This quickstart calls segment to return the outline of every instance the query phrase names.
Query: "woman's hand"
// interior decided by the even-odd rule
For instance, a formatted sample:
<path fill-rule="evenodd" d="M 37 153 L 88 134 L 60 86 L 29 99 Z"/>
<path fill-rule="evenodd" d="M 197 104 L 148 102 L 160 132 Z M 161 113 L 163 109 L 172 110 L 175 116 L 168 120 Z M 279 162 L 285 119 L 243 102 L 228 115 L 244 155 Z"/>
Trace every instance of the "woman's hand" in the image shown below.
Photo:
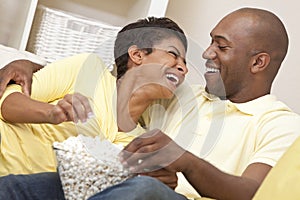
<path fill-rule="evenodd" d="M 57 124 L 67 121 L 72 121 L 76 123 L 80 121 L 84 124 L 87 120 L 87 119 L 92 117 L 93 115 L 92 109 L 89 102 L 88 98 L 84 96 L 79 93 L 74 93 L 76 94 L 68 94 L 56 104 L 50 112 L 49 117 L 50 115 L 50 123 Z"/>
<path fill-rule="evenodd" d="M 31 90 L 32 77 L 33 73 L 37 71 L 43 67 L 42 65 L 39 65 L 27 60 L 17 60 L 10 63 L 1 69 L 0 70 L 0 98 L 1 98 L 9 82 L 13 81 L 13 82 L 22 86 L 23 93 L 28 96 L 30 96 Z"/>

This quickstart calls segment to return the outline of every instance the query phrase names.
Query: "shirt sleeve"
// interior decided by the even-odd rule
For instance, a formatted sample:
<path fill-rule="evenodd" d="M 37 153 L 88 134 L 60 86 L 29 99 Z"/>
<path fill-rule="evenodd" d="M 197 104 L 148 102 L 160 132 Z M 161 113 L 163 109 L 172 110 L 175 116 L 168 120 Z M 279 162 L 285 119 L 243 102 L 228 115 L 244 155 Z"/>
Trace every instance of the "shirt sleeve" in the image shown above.
<path fill-rule="evenodd" d="M 4 67 L 8 64 L 16 60 L 30 60 L 30 61 L 40 65 L 44 66 L 47 64 L 46 60 L 34 54 L 27 51 L 22 51 L 9 47 L 5 46 L 0 44 L 0 55 L 1 53 L 0 62 L 0 69 Z"/>
<path fill-rule="evenodd" d="M 271 170 L 262 184 L 259 188 L 254 197 L 253 200 L 270 199 L 274 200 L 291 199 L 299 198 L 300 196 L 299 184 L 300 176 L 300 161 L 299 157 L 300 153 L 300 136 L 296 141 L 288 150 L 279 161 L 272 170 Z"/>
<path fill-rule="evenodd" d="M 98 74 L 102 72 L 105 67 L 103 63 L 99 61 L 99 57 L 93 54 L 84 53 L 86 54 L 80 54 L 57 61 L 50 64 L 35 73 L 33 77 L 32 86 L 31 98 L 38 101 L 50 103 L 55 103 L 59 100 L 63 98 L 67 94 L 71 94 L 76 91 L 88 97 L 92 97 L 93 94 L 89 94 L 95 90 L 93 86 L 96 82 L 91 79 L 96 79 Z M 18 84 L 13 84 L 8 86 L 1 99 L 0 100 L 0 107 L 5 99 L 12 93 L 17 92 L 22 92 L 21 88 Z M 101 71 L 96 74 L 96 70 Z M 0 117 L 2 117 L 1 113 Z"/>
<path fill-rule="evenodd" d="M 257 138 L 254 153 L 250 164 L 253 163 L 259 162 L 267 164 L 273 167 L 278 161 L 284 153 L 292 144 L 300 134 L 300 116 L 295 113 L 288 111 L 279 111 L 277 112 L 269 113 L 261 118 L 258 126 L 257 133 Z"/>

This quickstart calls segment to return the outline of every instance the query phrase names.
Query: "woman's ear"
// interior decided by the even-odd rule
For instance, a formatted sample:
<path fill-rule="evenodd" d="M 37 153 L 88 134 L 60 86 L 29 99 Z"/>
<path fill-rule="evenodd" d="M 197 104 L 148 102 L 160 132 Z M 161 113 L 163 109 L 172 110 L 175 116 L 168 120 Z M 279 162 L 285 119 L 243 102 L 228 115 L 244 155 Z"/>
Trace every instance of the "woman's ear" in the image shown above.
<path fill-rule="evenodd" d="M 129 60 L 135 65 L 140 65 L 142 64 L 142 60 L 143 58 L 144 52 L 135 45 L 131 46 L 128 49 Z"/>
<path fill-rule="evenodd" d="M 260 72 L 266 69 L 268 66 L 270 62 L 270 55 L 267 53 L 261 52 L 263 53 L 259 53 L 255 55 L 254 55 L 252 59 L 251 72 L 255 74 L 256 73 Z"/>

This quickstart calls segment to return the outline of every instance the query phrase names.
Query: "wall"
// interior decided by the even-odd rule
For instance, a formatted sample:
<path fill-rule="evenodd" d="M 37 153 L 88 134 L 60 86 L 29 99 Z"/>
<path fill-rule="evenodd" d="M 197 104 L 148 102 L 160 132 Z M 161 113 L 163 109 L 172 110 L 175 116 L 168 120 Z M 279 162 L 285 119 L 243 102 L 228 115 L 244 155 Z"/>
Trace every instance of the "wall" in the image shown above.
<path fill-rule="evenodd" d="M 25 24 L 27 23 L 28 19 L 33 18 L 33 15 L 29 15 L 27 14 L 31 8 L 31 4 L 37 3 L 37 0 L 13 0 L 15 1 L 0 0 L 0 25 L 1 23 L 0 30 L 0 43 L 5 45 L 14 47 L 18 47 L 22 46 L 21 49 L 25 47 L 21 44 L 23 39 L 27 39 L 29 32 L 29 30 L 25 28 Z"/>
<path fill-rule="evenodd" d="M 47 7 L 54 8 L 61 10 L 67 11 L 71 13 L 74 13 L 101 21 L 111 24 L 119 26 L 125 24 L 128 13 L 131 7 L 139 2 L 138 0 L 114 0 L 112 1 L 102 0 L 50 0 L 52 1 L 46 0 L 39 0 L 39 4 Z"/>
<path fill-rule="evenodd" d="M 170 17 L 180 24 L 189 36 L 198 46 L 198 59 L 193 54 L 193 58 L 198 60 L 192 62 L 199 64 L 203 64 L 199 61 L 203 50 L 209 45 L 210 41 L 209 33 L 211 30 L 222 17 L 228 13 L 238 8 L 247 6 L 250 7 L 254 7 L 263 8 L 275 12 L 285 24 L 289 34 L 290 40 L 290 45 L 288 54 L 277 77 L 274 82 L 272 93 L 276 95 L 281 100 L 284 102 L 296 112 L 300 114 L 300 78 L 298 78 L 300 71 L 300 66 L 298 66 L 298 53 L 300 46 L 300 32 L 299 25 L 300 13 L 298 4 L 296 0 L 283 1 L 275 0 L 226 0 L 227 1 L 219 0 L 169 0 L 168 10 L 167 8 L 166 16 Z M 204 65 L 199 67 L 204 68 Z"/>

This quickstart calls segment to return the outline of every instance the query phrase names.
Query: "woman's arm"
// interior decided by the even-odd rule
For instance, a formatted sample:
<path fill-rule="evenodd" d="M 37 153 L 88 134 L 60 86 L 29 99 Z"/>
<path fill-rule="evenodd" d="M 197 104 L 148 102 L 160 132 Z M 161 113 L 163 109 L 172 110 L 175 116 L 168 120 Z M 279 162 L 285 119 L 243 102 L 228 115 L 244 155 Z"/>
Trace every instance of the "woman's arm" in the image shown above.
<path fill-rule="evenodd" d="M 20 86 L 14 85 L 10 86 L 5 92 L 0 102 L 2 118 L 8 122 L 17 123 L 48 123 L 57 124 L 66 121 L 85 121 L 88 113 L 92 113 L 87 98 L 75 91 L 76 84 L 79 86 L 85 85 L 91 81 L 90 73 L 94 74 L 94 68 L 99 68 L 96 56 L 89 54 L 80 54 L 68 58 L 57 61 L 51 64 L 34 74 L 32 85 L 32 92 L 30 98 L 22 94 Z M 86 70 L 89 75 L 84 75 Z M 87 85 L 88 88 L 91 85 Z"/>
<path fill-rule="evenodd" d="M 55 105 L 34 100 L 27 96 L 23 94 L 18 92 L 14 92 L 6 97 L 2 104 L 1 109 L 2 116 L 6 121 L 14 123 L 45 123 L 58 124 L 65 121 L 72 121 L 76 122 L 80 121 L 85 122 L 87 118 L 91 115 L 92 111 L 88 99 L 84 96 L 78 93 L 74 94 L 68 94 Z"/>
<path fill-rule="evenodd" d="M 88 98 L 92 98 L 94 93 L 96 81 L 101 78 L 105 67 L 102 62 L 100 62 L 99 57 L 93 54 L 81 54 L 57 61 L 38 71 L 33 77 L 31 98 L 21 93 L 21 88 L 17 85 L 10 86 L 5 92 L 2 99 L 0 100 L 1 112 L 1 117 L 8 122 L 17 123 L 48 123 L 57 124 L 66 121 L 72 121 L 76 122 L 80 121 L 85 122 L 88 116 L 92 116 L 92 110 L 89 103 Z"/>
<path fill-rule="evenodd" d="M 37 71 L 43 67 L 43 66 L 32 62 L 27 60 L 17 60 L 8 64 L 4 67 L 0 69 L 0 98 L 1 98 L 8 84 L 12 81 L 22 86 L 22 92 L 28 96 L 31 94 L 31 89 L 32 77 L 33 73 Z"/>
<path fill-rule="evenodd" d="M 7 121 L 9 122 L 16 123 L 51 123 L 58 124 L 53 122 L 53 118 L 51 121 L 51 113 L 52 113 L 55 106 L 50 104 L 30 99 L 30 97 L 26 96 L 23 94 L 18 92 L 14 92 L 8 96 L 7 97 L 3 102 L 1 108 L 2 117 Z M 62 115 L 61 119 L 57 119 L 57 123 L 67 120 Z"/>

